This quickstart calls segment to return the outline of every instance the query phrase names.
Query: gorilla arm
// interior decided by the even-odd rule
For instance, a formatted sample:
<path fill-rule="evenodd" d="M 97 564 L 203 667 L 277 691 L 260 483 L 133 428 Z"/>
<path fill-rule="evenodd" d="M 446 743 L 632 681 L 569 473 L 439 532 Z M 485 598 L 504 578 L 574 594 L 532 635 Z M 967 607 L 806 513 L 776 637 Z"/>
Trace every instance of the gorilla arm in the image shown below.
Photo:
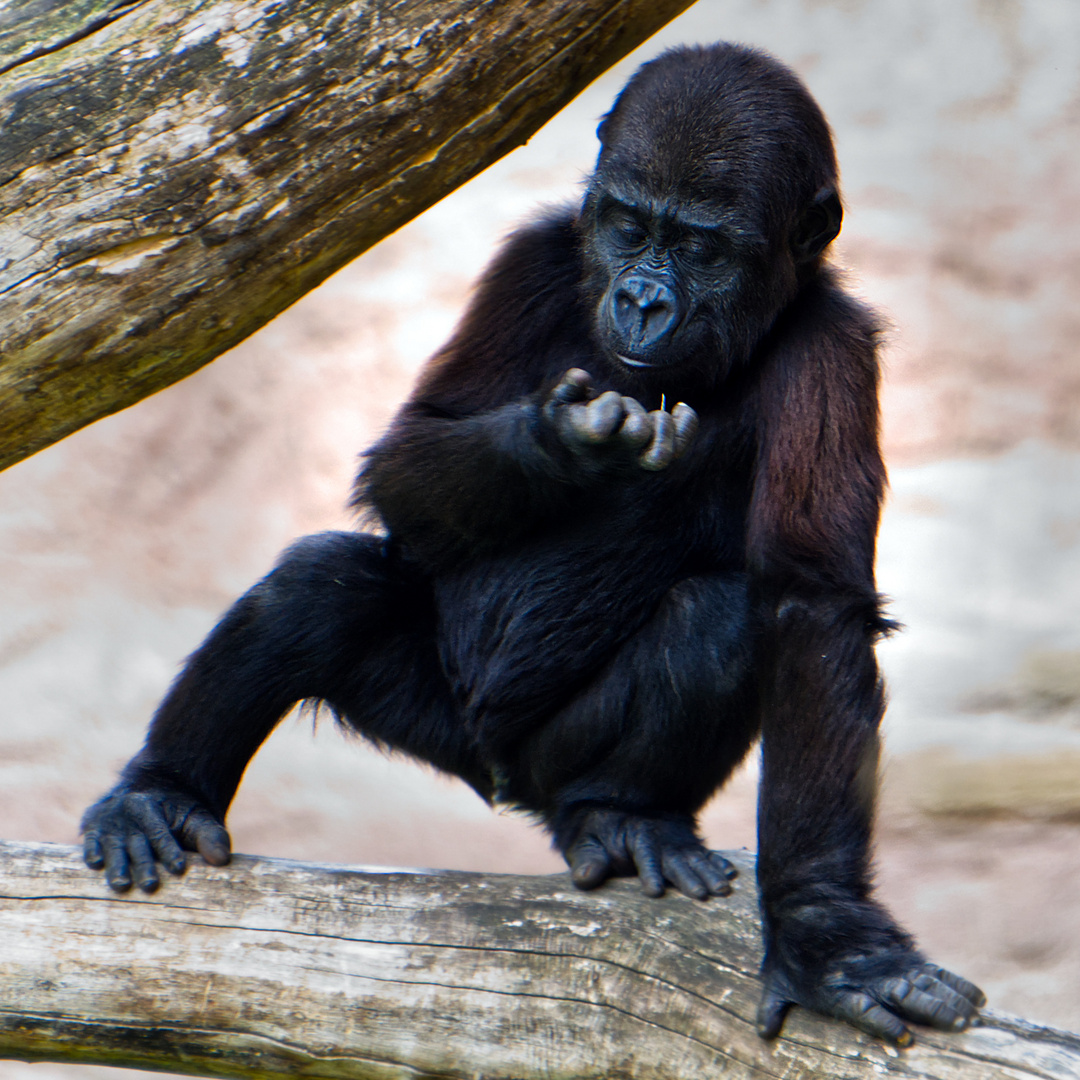
<path fill-rule="evenodd" d="M 486 552 L 520 536 L 544 520 L 571 511 L 580 493 L 618 471 L 661 470 L 686 449 L 698 420 L 687 406 L 648 412 L 637 401 L 611 390 L 597 396 L 588 373 L 573 364 L 592 364 L 591 335 L 579 293 L 581 271 L 576 230 L 569 213 L 544 218 L 516 232 L 489 267 L 455 335 L 427 366 L 418 386 L 384 437 L 369 451 L 353 502 L 375 507 L 393 535 L 406 542 L 412 554 L 433 568 Z"/>
<path fill-rule="evenodd" d="M 910 937 L 871 895 L 871 833 L 876 791 L 883 690 L 873 650 L 874 639 L 892 625 L 880 616 L 873 575 L 874 548 L 885 475 L 879 452 L 875 331 L 870 317 L 823 275 L 798 300 L 762 373 L 759 401 L 759 452 L 748 534 L 750 568 L 758 587 L 766 626 L 761 670 L 763 762 L 759 803 L 759 875 L 764 919 L 765 954 L 759 1028 L 766 1038 L 779 1033 L 787 1007 L 796 1003 L 845 1020 L 874 1035 L 904 1046 L 913 1039 L 903 1019 L 950 1030 L 965 1028 L 985 999 L 977 987 L 925 961 Z"/>
<path fill-rule="evenodd" d="M 405 541 L 412 552 L 433 567 L 488 552 L 517 538 L 541 522 L 573 511 L 574 497 L 618 471 L 661 471 L 684 452 L 697 428 L 696 413 L 680 402 L 670 414 L 659 409 L 648 413 L 638 401 L 610 390 L 597 396 L 587 372 L 573 367 L 538 403 L 536 395 L 477 414 L 455 418 L 414 402 L 407 404 L 386 436 L 369 453 L 354 503 L 374 505 L 394 536 Z"/>

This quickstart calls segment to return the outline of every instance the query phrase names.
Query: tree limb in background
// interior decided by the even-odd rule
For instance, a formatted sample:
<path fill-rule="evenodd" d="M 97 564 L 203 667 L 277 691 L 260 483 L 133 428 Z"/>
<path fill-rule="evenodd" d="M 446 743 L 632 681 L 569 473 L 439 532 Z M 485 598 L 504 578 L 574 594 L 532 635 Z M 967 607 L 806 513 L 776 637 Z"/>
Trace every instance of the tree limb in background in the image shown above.
<path fill-rule="evenodd" d="M 688 0 L 8 0 L 0 0 L 0 469 L 184 377 L 245 338 L 325 278 L 527 138 L 599 74 L 689 5 Z"/>
<path fill-rule="evenodd" d="M 404 1077 L 505 1080 L 766 1080 L 889 1080 L 1043 1080 L 1080 1077 L 1080 1037 L 990 1013 L 981 1025 L 957 1036 L 920 1031 L 915 1047 L 899 1053 L 840 1024 L 797 1010 L 776 1043 L 764 1043 L 754 1031 L 760 949 L 752 856 L 728 853 L 742 870 L 734 897 L 702 904 L 680 895 L 648 900 L 635 880 L 612 882 L 593 894 L 576 891 L 566 876 L 523 877 L 446 872 L 380 872 L 240 856 L 226 869 L 193 865 L 183 879 L 168 879 L 157 894 L 116 897 L 69 846 L 0 842 L 0 1058 L 121 1065 L 227 1078 L 303 1076 L 317 1080 L 399 1080 Z"/>

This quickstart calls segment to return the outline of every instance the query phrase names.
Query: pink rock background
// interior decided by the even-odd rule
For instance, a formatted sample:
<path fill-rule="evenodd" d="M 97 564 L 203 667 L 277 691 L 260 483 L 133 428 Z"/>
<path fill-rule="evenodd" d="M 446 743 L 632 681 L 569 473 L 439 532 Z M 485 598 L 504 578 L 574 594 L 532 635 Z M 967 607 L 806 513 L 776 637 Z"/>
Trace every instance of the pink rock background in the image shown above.
<path fill-rule="evenodd" d="M 592 87 L 530 142 L 324 284 L 246 343 L 188 380 L 0 474 L 0 698 L 7 708 L 0 736 L 0 836 L 75 842 L 79 815 L 138 746 L 147 718 L 180 664 L 226 607 L 296 535 L 350 525 L 343 507 L 358 452 L 379 434 L 425 358 L 449 332 L 494 244 L 538 202 L 574 199 L 595 155 L 594 126 L 632 68 L 670 43 L 734 39 L 768 48 L 802 73 L 835 127 L 848 211 L 837 254 L 855 289 L 890 319 L 883 398 L 885 441 L 893 488 L 878 553 L 880 583 L 908 630 L 880 647 L 892 691 L 879 847 L 881 893 L 936 959 L 982 983 L 996 1007 L 1080 1031 L 1080 201 L 1080 7 L 1070 0 L 703 0 Z M 341 738 L 331 725 L 288 719 L 253 762 L 229 820 L 237 850 L 326 861 L 549 873 L 562 867 L 539 832 L 512 814 L 493 814 L 462 785 Z M 753 846 L 754 763 L 706 811 L 708 838 L 720 847 Z M 7 1064 L 0 1075 L 86 1073 L 89 1067 Z"/>

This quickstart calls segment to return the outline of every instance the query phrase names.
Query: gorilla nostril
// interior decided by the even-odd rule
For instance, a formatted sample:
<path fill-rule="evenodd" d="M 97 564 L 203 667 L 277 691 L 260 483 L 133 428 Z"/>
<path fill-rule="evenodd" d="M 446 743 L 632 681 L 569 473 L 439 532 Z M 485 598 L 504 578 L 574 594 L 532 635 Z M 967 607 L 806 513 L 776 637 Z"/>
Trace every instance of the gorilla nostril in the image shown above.
<path fill-rule="evenodd" d="M 644 310 L 644 318 L 646 337 L 655 338 L 663 334 L 670 324 L 673 317 L 672 308 L 666 302 L 657 302 L 647 306 Z"/>
<path fill-rule="evenodd" d="M 649 347 L 670 330 L 676 320 L 676 302 L 671 289 L 664 283 L 650 278 L 633 276 L 624 280 L 612 295 L 611 310 L 616 328 L 629 344 L 634 344 L 638 347 Z"/>

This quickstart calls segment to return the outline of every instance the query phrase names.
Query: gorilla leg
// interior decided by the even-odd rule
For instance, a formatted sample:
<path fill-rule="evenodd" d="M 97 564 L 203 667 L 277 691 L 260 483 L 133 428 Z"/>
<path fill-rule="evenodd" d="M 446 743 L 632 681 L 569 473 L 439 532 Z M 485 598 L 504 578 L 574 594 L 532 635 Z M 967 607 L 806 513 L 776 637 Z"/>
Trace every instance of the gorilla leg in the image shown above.
<path fill-rule="evenodd" d="M 184 868 L 181 846 L 198 849 L 211 863 L 228 860 L 229 840 L 222 824 L 246 765 L 283 715 L 300 699 L 327 701 L 341 720 L 378 743 L 408 752 L 465 779 L 485 795 L 491 787 L 459 723 L 435 650 L 433 607 L 428 582 L 402 567 L 378 536 L 331 532 L 306 538 L 287 550 L 276 568 L 237 602 L 191 658 L 154 716 L 144 748 L 126 767 L 117 786 L 87 812 L 83 822 L 86 858 L 91 867 L 105 866 L 111 886 L 123 889 L 134 881 L 147 890 L 156 886 L 155 856 L 175 873 Z"/>
<path fill-rule="evenodd" d="M 695 831 L 695 814 L 744 757 L 757 734 L 759 721 L 752 667 L 752 639 L 747 585 L 742 575 L 708 575 L 684 580 L 665 594 L 650 622 L 620 647 L 601 673 L 552 719 L 515 749 L 502 766 L 498 795 L 540 813 L 571 866 L 576 884 L 588 888 L 599 884 L 610 874 L 638 873 L 647 892 L 659 895 L 667 880 L 695 898 L 730 892 L 731 865 L 706 851 Z"/>

